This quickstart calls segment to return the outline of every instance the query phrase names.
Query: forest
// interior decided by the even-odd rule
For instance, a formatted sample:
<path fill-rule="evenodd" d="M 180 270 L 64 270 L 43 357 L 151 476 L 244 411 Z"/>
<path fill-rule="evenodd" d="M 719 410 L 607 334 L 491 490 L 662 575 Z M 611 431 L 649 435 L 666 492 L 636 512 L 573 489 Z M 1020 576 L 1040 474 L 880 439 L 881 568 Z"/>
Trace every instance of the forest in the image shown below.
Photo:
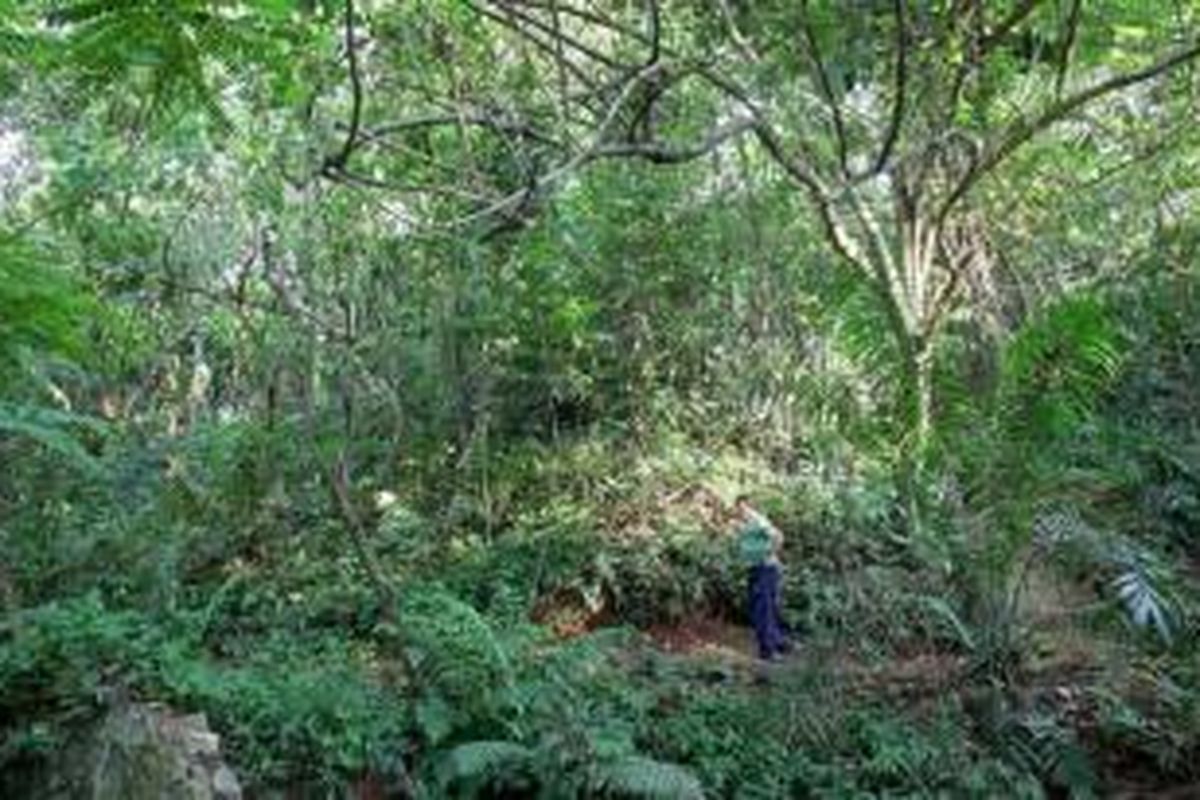
<path fill-rule="evenodd" d="M 1200 798 L 1200 0 L 0 0 L 0 797 L 60 800 L 268 800 L 931 798 Z"/>

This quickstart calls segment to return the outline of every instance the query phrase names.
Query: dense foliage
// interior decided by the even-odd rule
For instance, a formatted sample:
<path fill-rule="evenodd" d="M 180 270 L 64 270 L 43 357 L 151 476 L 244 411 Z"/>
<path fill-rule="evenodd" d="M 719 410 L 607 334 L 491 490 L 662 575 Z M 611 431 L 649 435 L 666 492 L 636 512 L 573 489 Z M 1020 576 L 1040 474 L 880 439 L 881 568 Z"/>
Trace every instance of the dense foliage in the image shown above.
<path fill-rule="evenodd" d="M 1200 8 L 1189 2 L 1046 0 L 955 1 L 249 0 L 0 0 L 0 795 L 24 797 L 98 714 L 133 697 L 206 713 L 253 796 L 538 797 L 1089 797 L 1195 788 L 1200 747 L 1200 225 L 1196 128 Z M 746 492 L 787 535 L 785 600 L 799 652 L 770 668 L 754 663 L 745 634 L 745 571 L 730 543 L 729 504 Z"/>

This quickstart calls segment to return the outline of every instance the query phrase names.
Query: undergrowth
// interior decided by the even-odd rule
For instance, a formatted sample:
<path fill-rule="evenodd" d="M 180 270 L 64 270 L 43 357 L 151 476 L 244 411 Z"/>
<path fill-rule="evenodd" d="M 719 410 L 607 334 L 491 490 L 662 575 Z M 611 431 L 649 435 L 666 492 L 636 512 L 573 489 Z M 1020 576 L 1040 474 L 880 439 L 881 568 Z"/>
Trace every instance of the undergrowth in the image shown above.
<path fill-rule="evenodd" d="M 321 797 L 366 774 L 399 797 L 782 797 L 1095 797 L 1107 775 L 1133 758 L 1154 763 L 1155 780 L 1188 780 L 1200 738 L 1186 615 L 1173 618 L 1174 640 L 1135 630 L 1132 667 L 1087 678 L 1026 673 L 1037 647 L 1061 648 L 1056 638 L 1035 647 L 1025 628 L 1038 625 L 1021 602 L 1009 633 L 973 606 L 956 570 L 929 570 L 893 526 L 894 492 L 883 478 L 783 477 L 741 454 L 714 459 L 673 440 L 619 470 L 628 450 L 593 440 L 540 458 L 544 470 L 505 490 L 523 499 L 488 536 L 416 495 L 379 498 L 371 494 L 370 550 L 396 594 L 393 606 L 372 589 L 336 515 L 318 503 L 293 507 L 292 516 L 247 515 L 244 501 L 194 486 L 190 499 L 226 529 L 210 538 L 197 522 L 159 528 L 157 542 L 90 529 L 99 517 L 113 514 L 119 527 L 152 523 L 169 494 L 117 511 L 114 505 L 63 508 L 60 536 L 78 536 L 78 549 L 59 548 L 56 562 L 22 566 L 17 585 L 32 586 L 39 569 L 73 576 L 58 589 L 39 585 L 35 603 L 7 616 L 0 630 L 0 763 L 9 782 L 35 775 L 89 721 L 125 699 L 153 699 L 207 715 L 250 791 L 297 787 Z M 798 666 L 760 685 L 737 653 L 711 667 L 687 654 L 665 658 L 641 630 L 704 618 L 744 625 L 744 570 L 735 558 L 720 509 L 739 490 L 752 487 L 766 511 L 787 531 L 786 613 L 802 643 Z M 931 655 L 953 666 L 934 696 L 916 700 L 890 694 L 901 683 L 892 666 Z M 1098 642 L 1121 634 L 1120 591 L 1096 594 L 1095 609 L 1071 623 Z M 1091 550 L 1058 546 L 1038 563 L 1069 580 L 1086 568 Z M 84 555 L 101 552 L 128 567 L 85 590 Z M 18 539 L 10 528 L 4 546 L 17 554 L 37 539 Z M 855 670 L 875 670 L 869 683 L 854 683 Z"/>

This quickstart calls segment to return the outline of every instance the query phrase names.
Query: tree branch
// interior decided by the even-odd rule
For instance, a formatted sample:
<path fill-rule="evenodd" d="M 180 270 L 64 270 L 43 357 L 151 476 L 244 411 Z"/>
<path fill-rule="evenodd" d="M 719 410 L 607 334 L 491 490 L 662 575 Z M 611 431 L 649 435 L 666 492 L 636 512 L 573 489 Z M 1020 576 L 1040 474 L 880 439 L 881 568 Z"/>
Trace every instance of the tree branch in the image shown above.
<path fill-rule="evenodd" d="M 757 124 L 754 119 L 740 118 L 715 128 L 700 141 L 692 145 L 680 146 L 664 142 L 621 142 L 598 146 L 592 153 L 592 159 L 628 157 L 636 157 L 658 164 L 678 164 L 694 160 L 711 152 L 725 142 L 753 129 Z"/>
<path fill-rule="evenodd" d="M 908 48 L 907 25 L 904 4 L 904 0 L 894 0 L 894 14 L 897 27 L 897 52 L 895 70 L 895 96 L 888 128 L 879 153 L 870 172 L 877 174 L 884 169 L 898 140 L 905 112 L 907 73 L 907 52 Z"/>
<path fill-rule="evenodd" d="M 809 18 L 807 0 L 802 0 L 803 18 L 803 29 L 810 56 L 817 74 L 819 87 L 831 112 L 840 167 L 843 177 L 849 177 L 848 154 L 848 146 L 843 115 L 821 56 L 817 39 Z"/>
<path fill-rule="evenodd" d="M 599 151 L 605 146 L 608 134 L 623 107 L 627 104 L 637 86 L 659 74 L 664 65 L 660 62 L 640 68 L 627 79 L 615 98 L 611 101 L 588 146 L 540 177 L 533 177 L 527 186 L 508 194 L 487 206 L 450 223 L 447 227 L 457 228 L 506 211 L 527 202 L 540 190 L 559 181 L 590 161 L 595 160 Z"/>
<path fill-rule="evenodd" d="M 512 20 L 487 8 L 481 7 L 469 2 L 469 7 L 477 13 L 511 30 L 532 44 L 539 50 L 549 55 L 551 59 L 563 69 L 572 74 L 581 84 L 591 90 L 595 90 L 599 84 L 577 64 L 565 55 L 556 44 L 561 44 L 562 40 L 551 33 L 551 44 L 527 30 Z"/>
<path fill-rule="evenodd" d="M 1195 59 L 1200 55 L 1200 44 L 1193 43 L 1145 68 L 1113 77 L 1057 101 L 1041 111 L 1034 119 L 1027 121 L 1023 119 L 1014 122 L 992 147 L 988 149 L 963 177 L 943 202 L 937 216 L 937 223 L 940 228 L 947 216 L 980 179 L 990 172 L 1040 132 L 1065 118 L 1088 103 L 1134 85 L 1153 79 Z"/>
<path fill-rule="evenodd" d="M 992 28 L 979 34 L 978 38 L 971 42 L 969 51 L 956 72 L 947 106 L 951 117 L 970 73 L 978 67 L 986 55 L 1008 35 L 1013 29 L 1027 18 L 1045 0 L 1020 0 L 1009 13 Z"/>
<path fill-rule="evenodd" d="M 1064 88 L 1071 57 L 1077 37 L 1082 5 L 1082 0 L 1072 0 L 1067 22 L 1066 38 L 1063 47 L 1055 89 L 1056 96 L 1061 96 Z"/>
<path fill-rule="evenodd" d="M 563 146 L 558 140 L 526 123 L 491 115 L 483 112 L 471 112 L 457 113 L 448 112 L 425 114 L 405 119 L 382 123 L 362 132 L 364 137 L 379 138 L 418 129 L 443 126 L 464 126 L 486 128 L 502 134 L 512 134 L 555 147 Z"/>
<path fill-rule="evenodd" d="M 661 22 L 660 9 L 657 0 L 648 0 L 650 9 L 649 19 L 650 39 L 650 45 L 651 51 L 646 63 L 650 65 L 658 62 L 661 54 Z"/>
<path fill-rule="evenodd" d="M 986 32 L 979 44 L 980 49 L 979 54 L 984 55 L 994 47 L 1018 25 L 1028 17 L 1044 0 L 1021 0 L 1014 7 L 1007 16 L 1002 19 L 992 28 Z"/>
<path fill-rule="evenodd" d="M 629 37 L 647 46 L 653 46 L 653 39 L 644 32 L 621 24 L 604 15 L 593 10 L 580 8 L 569 4 L 556 2 L 552 0 L 505 0 L 510 4 L 518 4 L 525 7 L 543 10 L 555 9 L 563 14 L 583 21 L 592 23 Z M 673 55 L 670 51 L 663 47 L 660 42 L 661 55 Z"/>
<path fill-rule="evenodd" d="M 623 64 L 560 30 L 555 30 L 554 26 L 516 9 L 516 4 L 510 0 L 492 0 L 493 5 L 498 6 L 512 19 L 510 27 L 520 32 L 520 26 L 516 21 L 522 22 L 593 60 L 611 69 L 627 69 L 628 65 Z M 485 9 L 468 0 L 467 5 L 478 12 L 487 14 L 491 18 L 495 19 L 497 15 L 490 13 Z"/>
<path fill-rule="evenodd" d="M 732 39 L 735 45 L 750 64 L 759 62 L 759 57 L 749 42 L 739 29 L 733 12 L 727 0 L 717 0 L 718 6 L 729 30 Z"/>
<path fill-rule="evenodd" d="M 344 23 L 344 35 L 347 54 L 349 75 L 352 89 L 352 103 L 351 116 L 346 138 L 340 151 L 333 156 L 326 158 L 324 169 L 335 170 L 346 166 L 352 154 L 357 142 L 359 131 L 363 101 L 363 91 L 354 36 L 354 7 L 353 0 L 345 0 Z"/>

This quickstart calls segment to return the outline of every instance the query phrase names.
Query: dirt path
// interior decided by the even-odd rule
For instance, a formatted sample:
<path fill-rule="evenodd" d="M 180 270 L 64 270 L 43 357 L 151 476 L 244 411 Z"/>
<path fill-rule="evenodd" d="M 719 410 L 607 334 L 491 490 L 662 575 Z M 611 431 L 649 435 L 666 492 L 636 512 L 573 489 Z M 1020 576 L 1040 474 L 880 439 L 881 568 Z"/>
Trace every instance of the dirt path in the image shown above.
<path fill-rule="evenodd" d="M 696 618 L 672 625 L 657 625 L 645 631 L 653 649 L 684 669 L 691 668 L 704 675 L 724 675 L 735 682 L 753 684 L 794 682 L 820 684 L 858 696 L 881 696 L 918 704 L 951 690 L 966 664 L 966 659 L 958 655 L 933 651 L 891 657 L 880 663 L 867 663 L 847 650 L 818 646 L 800 639 L 792 653 L 768 663 L 757 658 L 753 634 L 749 628 L 718 619 Z"/>

